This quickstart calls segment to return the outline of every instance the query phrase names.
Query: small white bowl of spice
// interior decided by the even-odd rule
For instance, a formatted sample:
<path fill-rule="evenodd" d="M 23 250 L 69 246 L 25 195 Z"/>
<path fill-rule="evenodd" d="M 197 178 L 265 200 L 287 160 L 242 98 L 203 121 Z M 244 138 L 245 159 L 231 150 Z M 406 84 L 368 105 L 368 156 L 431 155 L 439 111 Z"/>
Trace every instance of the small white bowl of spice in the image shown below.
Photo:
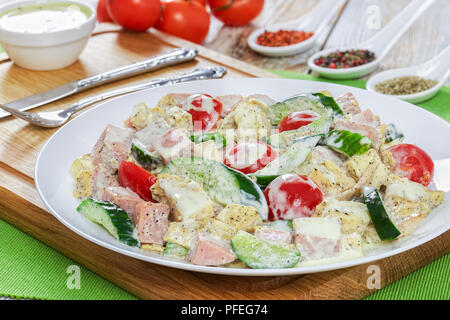
<path fill-rule="evenodd" d="M 76 61 L 84 48 L 95 26 L 96 20 L 96 10 L 89 4 L 76 0 L 25 0 L 4 5 L 0 7 L 0 41 L 8 56 L 20 67 L 33 70 L 52 70 L 67 67 Z"/>
<path fill-rule="evenodd" d="M 418 103 L 429 99 L 433 97 L 445 83 L 448 79 L 450 75 L 450 46 L 447 46 L 443 51 L 433 58 L 421 65 L 413 67 L 388 70 L 377 74 L 371 77 L 366 84 L 366 88 L 371 91 L 396 97 L 403 100 L 413 103 Z"/>

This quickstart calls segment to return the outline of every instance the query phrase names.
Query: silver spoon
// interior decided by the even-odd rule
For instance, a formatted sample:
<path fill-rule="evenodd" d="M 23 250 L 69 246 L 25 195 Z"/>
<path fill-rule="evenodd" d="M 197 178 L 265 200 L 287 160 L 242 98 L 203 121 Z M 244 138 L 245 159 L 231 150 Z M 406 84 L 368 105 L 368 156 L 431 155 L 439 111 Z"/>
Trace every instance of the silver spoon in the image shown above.
<path fill-rule="evenodd" d="M 165 85 L 197 80 L 221 78 L 228 70 L 224 67 L 207 67 L 205 68 L 195 69 L 187 73 L 177 77 L 150 81 L 142 84 L 118 89 L 102 93 L 98 95 L 80 100 L 64 110 L 32 113 L 20 111 L 0 104 L 0 108 L 10 113 L 16 117 L 38 126 L 51 128 L 58 127 L 66 123 L 73 114 L 78 111 L 97 102 L 99 102 L 114 97 L 147 89 Z"/>

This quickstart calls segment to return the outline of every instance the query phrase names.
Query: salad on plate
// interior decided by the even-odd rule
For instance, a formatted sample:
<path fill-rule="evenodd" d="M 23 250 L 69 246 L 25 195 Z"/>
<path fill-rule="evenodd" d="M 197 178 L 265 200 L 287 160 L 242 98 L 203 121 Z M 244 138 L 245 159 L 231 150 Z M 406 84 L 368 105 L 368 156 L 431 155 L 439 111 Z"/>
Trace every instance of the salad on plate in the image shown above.
<path fill-rule="evenodd" d="M 412 234 L 420 222 L 444 201 L 444 192 L 431 189 L 434 165 L 428 154 L 417 146 L 403 142 L 403 134 L 393 123 L 385 124 L 369 109 L 362 110 L 351 92 L 335 98 L 327 91 L 313 93 L 303 93 L 278 102 L 263 94 L 213 96 L 202 93 L 173 93 L 161 97 L 157 105 L 137 104 L 122 128 L 108 124 L 90 152 L 75 159 L 70 168 L 74 183 L 73 196 L 81 201 L 77 209 L 78 213 L 102 227 L 121 243 L 158 253 L 172 259 L 180 259 L 195 265 L 267 269 L 300 267 L 313 264 L 325 264 L 363 256 L 374 248 Z"/>

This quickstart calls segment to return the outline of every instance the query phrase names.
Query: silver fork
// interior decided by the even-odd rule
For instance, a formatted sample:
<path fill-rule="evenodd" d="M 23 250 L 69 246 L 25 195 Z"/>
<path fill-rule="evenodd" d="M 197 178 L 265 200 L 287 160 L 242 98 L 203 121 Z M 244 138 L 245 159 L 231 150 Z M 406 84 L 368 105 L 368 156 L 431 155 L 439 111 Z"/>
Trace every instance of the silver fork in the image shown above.
<path fill-rule="evenodd" d="M 204 67 L 206 68 L 195 69 L 185 74 L 172 78 L 155 80 L 145 83 L 133 86 L 130 86 L 102 93 L 98 95 L 79 100 L 69 107 L 63 110 L 56 111 L 40 112 L 35 113 L 20 111 L 0 104 L 0 108 L 10 113 L 16 117 L 38 126 L 51 128 L 58 127 L 67 122 L 74 113 L 95 103 L 114 97 L 147 89 L 158 87 L 165 85 L 197 80 L 221 78 L 228 70 L 224 67 Z"/>

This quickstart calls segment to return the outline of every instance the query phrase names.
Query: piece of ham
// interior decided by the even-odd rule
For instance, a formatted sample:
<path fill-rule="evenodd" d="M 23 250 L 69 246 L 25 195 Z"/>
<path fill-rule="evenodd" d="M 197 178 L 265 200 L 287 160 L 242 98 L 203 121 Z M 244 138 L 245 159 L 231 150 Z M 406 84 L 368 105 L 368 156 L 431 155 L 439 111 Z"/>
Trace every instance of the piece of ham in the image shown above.
<path fill-rule="evenodd" d="M 167 132 L 172 128 L 164 119 L 157 119 L 141 130 L 136 133 L 136 137 L 138 141 L 145 145 L 150 151 L 154 151 L 152 146 L 153 142 L 160 138 Z"/>
<path fill-rule="evenodd" d="M 356 99 L 352 93 L 346 93 L 336 98 L 335 101 L 344 112 L 344 113 L 348 115 L 357 114 L 361 112 L 359 105 Z"/>
<path fill-rule="evenodd" d="M 168 205 L 162 203 L 142 202 L 136 205 L 135 212 L 139 241 L 143 244 L 164 245 L 164 234 L 167 232 L 169 224 L 169 217 L 170 209 Z"/>
<path fill-rule="evenodd" d="M 194 238 L 192 242 L 191 247 L 186 257 L 187 261 L 191 262 L 191 263 L 196 265 L 213 266 L 221 265 L 232 262 L 237 258 L 232 251 L 230 244 L 224 241 L 219 240 L 207 235 L 200 233 Z"/>
<path fill-rule="evenodd" d="M 118 178 L 114 170 L 102 164 L 97 164 L 99 165 L 94 166 L 92 174 L 91 187 L 91 194 L 92 198 L 100 200 L 102 197 L 103 192 L 106 188 L 111 187 L 119 186 Z"/>
<path fill-rule="evenodd" d="M 370 109 L 367 109 L 359 113 L 355 114 L 351 116 L 351 120 L 352 122 L 361 123 L 374 127 L 378 127 L 380 124 L 380 120 L 378 116 L 373 113 Z"/>
<path fill-rule="evenodd" d="M 295 242 L 297 247 L 300 251 L 304 260 L 312 260 L 330 258 L 335 257 L 339 255 L 341 246 L 340 245 L 341 240 L 322 237 L 310 235 L 306 235 L 297 233 L 295 236 Z"/>
<path fill-rule="evenodd" d="M 157 152 L 162 158 L 164 163 L 167 164 L 172 160 L 176 158 L 188 158 L 192 156 L 194 143 L 191 140 L 187 131 L 188 130 L 177 128 L 172 128 L 160 137 L 152 142 L 153 150 Z"/>
<path fill-rule="evenodd" d="M 255 232 L 254 234 L 257 238 L 271 242 L 282 243 L 288 243 L 288 244 L 292 243 L 293 237 L 293 233 L 288 231 L 272 229 L 268 228 L 258 228 Z"/>
<path fill-rule="evenodd" d="M 120 163 L 130 155 L 131 149 L 131 143 L 132 139 L 131 132 L 126 129 L 116 127 L 112 125 L 107 125 L 107 126 L 97 141 L 92 151 L 92 158 L 94 167 L 95 165 L 102 164 L 113 169 L 118 169 Z"/>
<path fill-rule="evenodd" d="M 104 190 L 102 196 L 102 200 L 114 203 L 127 212 L 130 217 L 136 226 L 137 221 L 135 211 L 137 205 L 144 202 L 138 195 L 128 188 L 125 188 L 118 186 L 114 187 L 109 187 Z"/>
<path fill-rule="evenodd" d="M 321 163 L 327 160 L 331 160 L 334 163 L 339 167 L 343 167 L 344 160 L 342 156 L 336 152 L 329 148 L 325 146 L 316 146 L 311 152 L 313 157 L 316 158 L 318 163 Z"/>
<path fill-rule="evenodd" d="M 107 126 L 97 141 L 93 149 L 91 154 L 94 166 L 92 175 L 91 186 L 91 194 L 94 199 L 101 199 L 104 190 L 108 187 L 114 187 L 119 185 L 116 173 L 120 164 L 123 160 L 127 159 L 131 152 L 131 146 L 132 136 L 131 132 L 126 129 L 119 128 L 112 125 L 107 125 Z"/>
<path fill-rule="evenodd" d="M 221 118 L 225 118 L 230 112 L 234 110 L 235 107 L 243 101 L 243 97 L 244 96 L 240 95 L 228 94 L 230 95 L 217 96 L 216 99 L 222 103 L 222 107 Z"/>

